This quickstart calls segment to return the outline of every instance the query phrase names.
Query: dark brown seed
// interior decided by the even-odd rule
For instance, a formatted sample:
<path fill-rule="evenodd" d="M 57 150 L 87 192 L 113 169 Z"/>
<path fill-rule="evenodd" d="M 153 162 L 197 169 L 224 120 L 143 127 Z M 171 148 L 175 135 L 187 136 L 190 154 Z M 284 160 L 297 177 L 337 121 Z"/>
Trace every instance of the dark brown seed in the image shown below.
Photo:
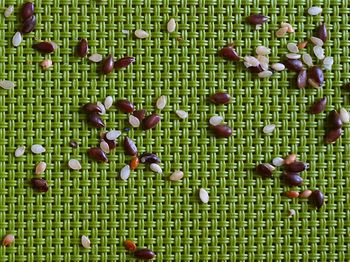
<path fill-rule="evenodd" d="M 85 39 L 81 39 L 78 44 L 77 47 L 77 55 L 82 58 L 86 56 L 88 52 L 88 41 Z"/>
<path fill-rule="evenodd" d="M 105 125 L 104 121 L 103 121 L 98 113 L 90 113 L 89 115 L 88 113 L 87 119 L 90 124 L 95 127 L 98 128 L 104 127 Z"/>
<path fill-rule="evenodd" d="M 36 44 L 35 45 L 34 43 L 32 47 L 42 53 L 52 53 L 54 51 L 54 47 L 51 42 L 41 42 Z"/>
<path fill-rule="evenodd" d="M 314 190 L 309 198 L 310 204 L 311 204 L 317 208 L 318 209 L 320 209 L 324 203 L 324 197 L 323 193 L 319 190 Z"/>
<path fill-rule="evenodd" d="M 129 101 L 125 99 L 123 100 L 118 100 L 116 103 L 116 107 L 120 110 L 125 113 L 132 113 L 134 110 L 134 105 Z"/>
<path fill-rule="evenodd" d="M 262 15 L 263 14 L 253 14 L 248 17 L 247 18 L 247 22 L 253 25 L 263 24 L 263 23 L 267 22 L 268 18 L 267 17 Z"/>
<path fill-rule="evenodd" d="M 320 98 L 322 99 L 316 101 L 310 108 L 309 113 L 312 114 L 318 114 L 324 111 L 326 107 L 327 99 L 325 96 L 324 98 Z"/>
<path fill-rule="evenodd" d="M 328 117 L 327 126 L 328 128 L 333 130 L 341 128 L 343 125 L 339 114 L 336 110 L 332 110 L 329 114 Z"/>
<path fill-rule="evenodd" d="M 324 23 L 322 24 L 318 27 L 316 32 L 316 36 L 322 40 L 324 42 L 326 42 L 328 36 L 327 31 L 326 25 Z"/>
<path fill-rule="evenodd" d="M 340 128 L 338 129 L 332 130 L 328 130 L 326 133 L 325 139 L 324 139 L 326 144 L 330 144 L 334 142 L 340 137 L 342 133 L 342 129 Z"/>
<path fill-rule="evenodd" d="M 115 147 L 116 149 L 117 143 L 115 140 L 111 140 L 107 139 L 106 134 L 108 133 L 104 133 L 103 137 L 102 135 L 102 140 L 104 140 L 108 145 L 110 150 L 114 149 Z"/>
<path fill-rule="evenodd" d="M 27 2 L 23 4 L 21 10 L 21 17 L 22 21 L 24 21 L 32 16 L 33 16 L 34 12 L 34 4 L 30 2 Z"/>
<path fill-rule="evenodd" d="M 323 72 L 321 68 L 317 66 L 312 66 L 308 71 L 309 85 L 310 83 L 310 79 L 312 79 L 312 83 L 313 82 L 318 86 L 312 86 L 318 88 L 319 87 L 323 84 L 324 80 L 324 76 Z"/>
<path fill-rule="evenodd" d="M 265 164 L 260 164 L 256 167 L 256 172 L 264 179 L 273 177 L 272 176 L 272 170 L 268 168 L 269 167 Z"/>
<path fill-rule="evenodd" d="M 260 65 L 255 67 L 252 66 L 247 68 L 251 73 L 259 73 L 263 71 L 264 71 L 262 67 Z"/>
<path fill-rule="evenodd" d="M 303 71 L 303 65 L 301 61 L 296 59 L 287 59 L 284 61 L 284 65 L 285 65 L 287 69 L 297 72 L 301 71 L 302 69 Z"/>
<path fill-rule="evenodd" d="M 343 89 L 347 91 L 350 91 L 350 82 L 347 82 L 349 83 L 345 83 L 343 86 Z"/>
<path fill-rule="evenodd" d="M 160 163 L 161 161 L 157 155 L 153 153 L 143 153 L 140 157 L 140 162 L 143 163 L 150 163 L 148 164 L 155 163 Z"/>
<path fill-rule="evenodd" d="M 230 95 L 228 93 L 220 92 L 215 94 L 214 94 L 209 98 L 212 103 L 217 104 L 226 104 L 230 102 Z"/>
<path fill-rule="evenodd" d="M 85 104 L 82 108 L 83 111 L 87 113 L 101 113 L 102 111 L 101 109 L 97 104 L 93 103 L 89 103 Z"/>
<path fill-rule="evenodd" d="M 151 250 L 144 248 L 143 249 L 139 249 L 134 252 L 134 256 L 138 259 L 147 260 L 153 259 L 156 256 L 154 252 Z"/>
<path fill-rule="evenodd" d="M 32 178 L 31 181 L 32 187 L 38 191 L 43 192 L 47 192 L 49 188 L 48 184 L 46 180 L 42 178 Z"/>
<path fill-rule="evenodd" d="M 37 16 L 33 15 L 32 16 L 23 21 L 21 29 L 21 31 L 24 35 L 25 34 L 32 32 L 35 28 L 36 24 L 36 17 Z"/>
<path fill-rule="evenodd" d="M 137 110 L 133 112 L 133 115 L 137 118 L 138 118 L 141 123 L 144 119 L 146 115 L 146 110 L 144 109 L 140 109 L 142 110 Z"/>
<path fill-rule="evenodd" d="M 107 74 L 111 73 L 114 67 L 114 62 L 113 57 L 112 55 L 108 55 L 102 62 L 101 67 L 101 71 L 103 74 Z"/>
<path fill-rule="evenodd" d="M 148 130 L 154 128 L 160 121 L 160 116 L 154 113 L 154 114 L 147 116 L 142 122 L 143 128 L 144 130 Z"/>
<path fill-rule="evenodd" d="M 88 151 L 88 156 L 92 159 L 99 162 L 108 162 L 108 159 L 105 153 L 106 152 L 103 152 L 101 148 L 95 147 L 94 148 L 90 148 Z"/>
<path fill-rule="evenodd" d="M 303 69 L 303 70 L 300 71 L 297 77 L 297 87 L 300 88 L 305 88 L 307 84 L 307 71 Z"/>
<path fill-rule="evenodd" d="M 115 62 L 114 66 L 116 69 L 120 69 L 128 67 L 128 66 L 134 62 L 135 62 L 135 58 L 133 57 L 124 57 L 120 59 Z"/>
<path fill-rule="evenodd" d="M 69 145 L 73 148 L 77 148 L 78 146 L 77 142 L 73 140 L 72 139 L 69 143 Z"/>
<path fill-rule="evenodd" d="M 137 155 L 138 151 L 136 146 L 132 139 L 131 139 L 127 137 L 125 137 L 124 142 L 124 147 L 125 153 L 131 156 L 133 156 Z"/>
<path fill-rule="evenodd" d="M 235 61 L 239 61 L 240 59 L 240 58 L 232 46 L 228 46 L 223 48 L 219 51 L 219 55 L 229 60 Z"/>
<path fill-rule="evenodd" d="M 222 138 L 226 138 L 232 135 L 232 130 L 229 126 L 225 125 L 217 125 L 215 126 L 211 126 L 211 127 L 213 131 L 216 136 Z"/>
<path fill-rule="evenodd" d="M 285 166 L 285 169 L 290 172 L 300 172 L 305 171 L 308 167 L 309 166 L 305 163 L 300 161 L 296 161 L 290 164 Z"/>
<path fill-rule="evenodd" d="M 299 186 L 303 184 L 303 180 L 299 175 L 298 173 L 283 172 L 282 177 L 283 182 L 288 186 Z"/>

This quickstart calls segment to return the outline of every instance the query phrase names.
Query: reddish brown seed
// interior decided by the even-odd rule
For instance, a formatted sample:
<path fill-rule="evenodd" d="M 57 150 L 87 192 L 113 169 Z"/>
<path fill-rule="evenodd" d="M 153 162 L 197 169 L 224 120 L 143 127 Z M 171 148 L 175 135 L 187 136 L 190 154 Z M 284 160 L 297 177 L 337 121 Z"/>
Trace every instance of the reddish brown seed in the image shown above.
<path fill-rule="evenodd" d="M 102 62 L 101 67 L 101 72 L 104 74 L 108 74 L 112 72 L 114 67 L 114 62 L 113 57 L 112 55 L 108 55 Z"/>
<path fill-rule="evenodd" d="M 108 159 L 105 153 L 98 147 L 93 147 L 88 150 L 88 156 L 92 159 L 99 162 L 108 162 Z"/>
<path fill-rule="evenodd" d="M 322 98 L 316 101 L 310 108 L 309 113 L 312 114 L 318 114 L 324 111 L 326 107 L 327 99 L 325 96 L 324 98 Z"/>
<path fill-rule="evenodd" d="M 34 4 L 30 2 L 27 2 L 23 4 L 21 10 L 21 15 L 20 13 L 22 21 L 24 21 L 32 16 L 33 16 L 34 12 Z"/>
<path fill-rule="evenodd" d="M 259 73 L 263 71 L 264 71 L 262 67 L 260 65 L 255 67 L 253 66 L 246 68 L 252 73 Z"/>
<path fill-rule="evenodd" d="M 54 47 L 51 42 L 41 42 L 39 43 L 33 44 L 33 46 L 32 47 L 42 53 L 52 53 L 54 51 Z"/>
<path fill-rule="evenodd" d="M 284 164 L 289 165 L 294 162 L 295 162 L 297 157 L 296 154 L 291 154 L 287 156 L 284 160 Z"/>
<path fill-rule="evenodd" d="M 343 125 L 339 114 L 336 110 L 332 110 L 329 114 L 328 116 L 327 127 L 330 129 L 338 129 L 342 127 Z"/>
<path fill-rule="evenodd" d="M 25 34 L 32 32 L 35 28 L 36 24 L 36 17 L 37 16 L 33 15 L 32 16 L 23 21 L 21 29 L 21 31 L 24 35 Z"/>
<path fill-rule="evenodd" d="M 49 188 L 48 184 L 46 180 L 42 178 L 32 178 L 31 181 L 32 187 L 38 191 L 41 192 L 47 192 Z"/>
<path fill-rule="evenodd" d="M 307 84 L 307 71 L 303 69 L 304 70 L 302 70 L 298 73 L 297 80 L 297 87 L 300 88 L 305 88 Z"/>
<path fill-rule="evenodd" d="M 135 62 L 135 58 L 133 57 L 124 57 L 120 59 L 115 62 L 114 66 L 116 69 L 120 69 L 128 67 L 128 66 L 134 62 Z"/>
<path fill-rule="evenodd" d="M 298 186 L 302 185 L 303 181 L 303 180 L 299 175 L 298 173 L 283 172 L 282 177 L 283 182 L 288 186 Z"/>
<path fill-rule="evenodd" d="M 129 101 L 125 99 L 123 100 L 118 100 L 116 103 L 116 107 L 120 110 L 125 113 L 132 113 L 134 110 L 134 105 Z"/>
<path fill-rule="evenodd" d="M 322 40 L 324 42 L 326 42 L 328 36 L 327 31 L 326 25 L 324 23 L 322 24 L 317 28 L 316 32 L 316 36 Z"/>
<path fill-rule="evenodd" d="M 285 196 L 289 198 L 297 198 L 299 196 L 299 192 L 295 191 L 287 191 L 286 193 L 285 191 Z"/>
<path fill-rule="evenodd" d="M 134 256 L 138 259 L 147 260 L 153 259 L 156 256 L 154 252 L 148 249 L 144 248 L 143 249 L 139 249 L 134 252 Z"/>
<path fill-rule="evenodd" d="M 131 252 L 135 252 L 137 248 L 136 244 L 131 240 L 126 240 L 125 239 L 124 244 L 125 249 Z"/>
<path fill-rule="evenodd" d="M 138 118 L 141 123 L 144 119 L 146 115 L 146 110 L 144 109 L 140 109 L 142 110 L 137 110 L 133 112 L 133 115 Z"/>
<path fill-rule="evenodd" d="M 326 133 L 325 139 L 324 139 L 326 144 L 330 144 L 335 142 L 341 135 L 342 133 L 342 129 L 340 128 L 338 129 L 328 130 Z"/>
<path fill-rule="evenodd" d="M 309 198 L 310 204 L 314 206 L 318 209 L 319 209 L 323 206 L 324 202 L 324 197 L 323 193 L 319 190 L 314 190 Z"/>
<path fill-rule="evenodd" d="M 137 156 L 133 156 L 130 162 L 130 169 L 133 170 L 137 169 L 137 168 L 139 164 L 139 158 Z"/>
<path fill-rule="evenodd" d="M 297 44 L 299 45 L 297 45 L 299 49 L 303 49 L 307 46 L 308 42 L 309 41 L 304 41 L 299 43 Z"/>
<path fill-rule="evenodd" d="M 223 48 L 219 51 L 219 55 L 229 60 L 235 61 L 239 61 L 240 59 L 240 58 L 232 46 L 228 46 Z"/>
<path fill-rule="evenodd" d="M 103 133 L 102 137 L 100 138 L 103 140 L 108 144 L 110 150 L 114 149 L 115 147 L 116 149 L 117 143 L 115 140 L 111 140 L 107 139 L 106 134 L 108 133 Z"/>
<path fill-rule="evenodd" d="M 86 56 L 88 52 L 88 41 L 86 39 L 82 39 L 78 42 L 77 47 L 77 55 L 82 58 Z"/>
<path fill-rule="evenodd" d="M 101 113 L 102 111 L 101 109 L 97 104 L 93 103 L 89 103 L 85 104 L 82 108 L 83 111 L 87 113 Z"/>
<path fill-rule="evenodd" d="M 73 148 L 77 148 L 78 146 L 77 142 L 73 140 L 72 139 L 69 143 L 69 145 Z"/>
<path fill-rule="evenodd" d="M 288 171 L 293 172 L 300 172 L 305 171 L 308 167 L 309 166 L 305 163 L 300 161 L 294 161 L 294 162 L 288 165 L 285 165 L 285 169 Z"/>
<path fill-rule="evenodd" d="M 127 137 L 125 137 L 124 140 L 124 149 L 126 154 L 133 156 L 137 155 L 137 153 L 138 151 L 136 146 L 132 139 L 131 139 Z"/>
<path fill-rule="evenodd" d="M 154 128 L 160 121 L 160 116 L 154 113 L 153 114 L 146 117 L 142 122 L 143 128 L 144 130 L 148 130 Z"/>
<path fill-rule="evenodd" d="M 155 163 L 160 163 L 161 161 L 160 159 L 156 154 L 152 153 L 143 153 L 140 157 L 140 162 L 143 163 L 150 163 L 148 164 Z"/>
<path fill-rule="evenodd" d="M 212 103 L 217 104 L 226 104 L 230 102 L 230 95 L 227 93 L 221 92 L 217 92 L 219 93 L 214 94 L 209 98 Z"/>
<path fill-rule="evenodd" d="M 232 130 L 229 126 L 225 125 L 218 125 L 214 126 L 211 126 L 212 129 L 215 135 L 220 138 L 226 138 L 232 135 Z"/>
<path fill-rule="evenodd" d="M 259 164 L 256 168 L 256 172 L 264 179 L 273 177 L 272 176 L 272 171 L 266 164 L 262 163 L 263 164 Z"/>
<path fill-rule="evenodd" d="M 301 71 L 303 69 L 303 65 L 301 61 L 297 59 L 287 59 L 284 61 L 284 65 L 290 70 L 297 72 Z"/>
<path fill-rule="evenodd" d="M 89 115 L 88 113 L 87 119 L 90 124 L 95 127 L 98 128 L 104 127 L 105 125 L 104 121 L 103 121 L 98 113 L 90 113 Z"/>
<path fill-rule="evenodd" d="M 247 18 L 247 22 L 253 25 L 263 24 L 263 23 L 267 22 L 268 18 L 267 17 L 262 15 L 263 14 L 252 14 L 248 17 Z"/>
<path fill-rule="evenodd" d="M 312 191 L 310 190 L 304 190 L 301 194 L 300 192 L 299 198 L 309 198 L 312 193 Z"/>
<path fill-rule="evenodd" d="M 310 79 L 316 84 L 318 85 L 312 87 L 319 87 L 323 84 L 324 80 L 324 76 L 323 72 L 321 68 L 317 66 L 312 66 L 314 67 L 309 68 L 308 73 L 309 82 L 310 84 Z"/>

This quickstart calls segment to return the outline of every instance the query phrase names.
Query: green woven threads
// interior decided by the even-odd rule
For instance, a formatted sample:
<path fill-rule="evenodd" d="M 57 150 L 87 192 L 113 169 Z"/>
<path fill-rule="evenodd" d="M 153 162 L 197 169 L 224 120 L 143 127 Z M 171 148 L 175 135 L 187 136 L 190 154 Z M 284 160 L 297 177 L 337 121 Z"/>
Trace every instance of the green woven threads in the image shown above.
<path fill-rule="evenodd" d="M 157 253 L 158 261 L 349 261 L 350 189 L 349 179 L 350 143 L 350 129 L 345 125 L 343 137 L 334 145 L 323 145 L 325 113 L 316 116 L 307 114 L 308 107 L 316 98 L 328 97 L 327 111 L 349 106 L 349 93 L 341 89 L 342 82 L 349 82 L 349 5 L 347 1 L 207 1 L 202 0 L 174 1 L 61 1 L 35 1 L 37 24 L 35 32 L 25 36 L 20 48 L 11 47 L 11 38 L 20 25 L 17 15 L 23 1 L 0 1 L 1 13 L 10 4 L 15 5 L 15 14 L 7 18 L 0 14 L 0 78 L 16 81 L 15 90 L 0 90 L 0 237 L 10 233 L 16 236 L 15 245 L 0 248 L 0 261 L 131 261 L 132 257 L 122 246 L 124 239 L 132 239 L 141 247 L 148 247 Z M 136 143 L 140 152 L 155 152 L 161 157 L 164 174 L 155 174 L 142 164 L 126 183 L 118 179 L 118 172 L 129 160 L 120 146 L 110 154 L 108 164 L 98 164 L 87 159 L 86 150 L 97 145 L 100 130 L 89 127 L 78 109 L 83 103 L 103 101 L 107 95 L 132 100 L 138 109 L 143 108 L 152 113 L 157 98 L 162 94 L 168 97 L 169 105 L 161 111 L 162 123 L 152 131 L 131 130 L 128 134 Z M 290 41 L 298 42 L 307 39 L 321 21 L 326 23 L 331 36 L 325 45 L 326 55 L 334 56 L 335 66 L 325 74 L 326 84 L 322 89 L 297 90 L 293 73 L 285 72 L 273 75 L 270 79 L 261 80 L 246 71 L 241 64 L 227 62 L 216 55 L 220 48 L 234 42 L 240 55 L 251 55 L 259 44 L 268 45 L 272 50 L 270 62 L 279 62 L 287 51 L 286 44 Z M 252 172 L 258 162 L 270 162 L 274 156 L 284 156 L 291 152 L 297 153 L 299 158 L 310 163 L 310 169 L 302 174 L 305 182 L 299 189 L 320 189 L 326 194 L 326 206 L 319 211 L 314 210 L 302 199 L 287 199 L 281 194 L 288 189 L 281 184 L 277 172 L 275 179 L 263 181 Z M 132 66 L 106 76 L 99 74 L 98 65 L 74 56 L 74 49 L 80 37 L 88 38 L 90 53 L 112 54 L 117 58 L 127 55 L 136 57 L 136 62 Z M 44 176 L 52 187 L 47 194 L 34 193 L 27 182 L 33 177 L 35 164 L 41 161 L 48 162 Z M 215 114 L 222 115 L 235 132 L 230 139 L 216 139 L 208 130 L 208 119 Z M 109 130 L 127 127 L 127 116 L 113 107 L 104 118 Z M 51 55 L 41 55 L 30 47 L 39 40 L 54 40 L 60 47 Z M 232 95 L 232 103 L 223 107 L 207 103 L 208 95 L 225 90 Z M 245 23 L 245 17 L 252 13 L 262 13 L 270 17 L 259 32 Z M 291 23 L 297 31 L 281 39 L 276 38 L 275 32 L 283 21 Z M 79 172 L 67 170 L 67 161 L 72 158 L 80 160 L 84 168 Z M 211 198 L 208 204 L 201 204 L 196 195 L 200 187 L 207 189 Z M 172 183 L 166 178 L 177 168 L 185 173 L 183 181 Z M 33 143 L 45 145 L 47 152 L 41 155 L 32 155 L 28 150 Z M 312 17 L 307 15 L 307 8 L 313 4 L 323 7 L 323 15 Z M 132 31 L 140 28 L 150 32 L 150 38 L 139 40 L 132 37 Z M 38 64 L 45 58 L 51 58 L 55 64 L 51 70 L 43 71 Z M 277 124 L 277 128 L 271 136 L 261 134 L 262 127 L 269 123 Z M 171 34 L 166 32 L 166 24 L 172 16 L 177 22 L 177 31 Z M 14 158 L 14 150 L 21 145 L 27 145 L 26 156 Z M 91 250 L 80 247 L 81 235 L 87 235 L 91 241 Z M 189 112 L 189 119 L 181 120 L 175 113 L 176 108 Z M 76 150 L 68 146 L 72 138 L 80 143 Z M 296 215 L 288 219 L 288 212 L 291 208 L 296 210 Z M 129 36 L 122 33 L 122 29 L 131 31 Z"/>

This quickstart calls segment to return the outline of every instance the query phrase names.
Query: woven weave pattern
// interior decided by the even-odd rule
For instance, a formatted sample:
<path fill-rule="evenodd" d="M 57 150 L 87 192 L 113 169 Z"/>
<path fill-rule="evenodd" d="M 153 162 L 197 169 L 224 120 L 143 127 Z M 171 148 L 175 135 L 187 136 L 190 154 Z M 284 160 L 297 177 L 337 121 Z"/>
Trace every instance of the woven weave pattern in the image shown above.
<path fill-rule="evenodd" d="M 36 31 L 25 36 L 20 47 L 14 48 L 10 41 L 20 25 L 18 14 L 22 1 L 0 1 L 1 11 L 12 3 L 16 11 L 9 19 L 0 14 L 0 78 L 17 82 L 14 90 L 0 90 L 0 235 L 15 234 L 16 244 L 0 248 L 0 261 L 133 261 L 132 256 L 123 247 L 124 239 L 132 239 L 141 247 L 148 247 L 157 253 L 157 261 L 328 261 L 350 261 L 350 180 L 350 129 L 346 126 L 342 137 L 335 145 L 323 145 L 325 112 L 316 116 L 307 114 L 308 106 L 316 99 L 324 96 L 328 98 L 327 112 L 342 107 L 349 109 L 349 93 L 341 89 L 342 84 L 349 81 L 349 1 L 326 0 L 322 1 L 301 0 L 281 1 L 173 0 L 155 1 L 109 0 L 35 1 Z M 126 182 L 118 179 L 118 172 L 129 160 L 120 145 L 110 154 L 108 164 L 99 164 L 88 159 L 86 149 L 97 145 L 100 130 L 88 126 L 79 108 L 83 103 L 101 101 L 108 95 L 133 101 L 138 109 L 155 110 L 154 103 L 161 94 L 168 97 L 168 106 L 159 113 L 162 118 L 161 124 L 148 132 L 132 128 L 128 134 L 136 143 L 140 152 L 155 152 L 161 157 L 164 174 L 156 174 L 141 164 Z M 322 20 L 326 23 L 331 36 L 325 45 L 326 55 L 333 56 L 335 61 L 333 69 L 325 74 L 326 84 L 322 89 L 299 90 L 295 86 L 294 73 L 285 71 L 263 80 L 246 71 L 242 64 L 228 62 L 217 56 L 217 51 L 233 41 L 240 55 L 254 55 L 254 49 L 261 44 L 271 47 L 270 62 L 279 62 L 287 52 L 286 44 L 291 41 L 299 42 L 313 35 L 314 30 Z M 320 189 L 326 194 L 326 206 L 317 212 L 303 199 L 288 199 L 281 194 L 289 188 L 282 185 L 278 177 L 279 170 L 272 180 L 262 180 L 253 171 L 257 163 L 271 161 L 273 157 L 286 155 L 293 152 L 310 164 L 309 170 L 303 173 L 304 185 L 298 189 Z M 88 38 L 90 53 L 112 54 L 117 58 L 127 55 L 136 57 L 136 63 L 124 70 L 115 71 L 107 76 L 99 74 L 99 65 L 73 55 L 79 38 Z M 215 114 L 221 115 L 234 130 L 233 136 L 227 139 L 216 139 L 208 129 L 208 119 Z M 39 161 L 47 161 L 48 167 L 44 175 L 51 187 L 45 195 L 33 191 L 29 182 Z M 128 128 L 127 115 L 113 107 L 103 116 L 108 130 Z M 60 47 L 51 55 L 41 55 L 30 46 L 40 40 L 54 40 Z M 226 91 L 232 95 L 232 104 L 217 106 L 208 103 L 207 97 L 218 91 Z M 245 22 L 245 17 L 252 13 L 262 13 L 270 17 L 259 32 Z M 278 39 L 274 33 L 283 21 L 292 23 L 297 32 Z M 151 37 L 142 40 L 123 34 L 121 30 L 134 30 L 141 28 L 149 32 Z M 70 171 L 66 165 L 70 158 L 80 159 L 83 167 L 81 171 Z M 175 170 L 182 170 L 185 174 L 183 181 L 171 182 L 166 178 Z M 208 204 L 199 203 L 198 190 L 205 187 L 211 196 Z M 35 156 L 28 150 L 34 143 L 44 145 L 47 153 Z M 313 17 L 307 15 L 307 8 L 312 5 L 322 6 L 323 14 Z M 170 34 L 166 32 L 166 23 L 171 17 L 177 21 L 177 31 Z M 53 68 L 44 72 L 39 64 L 45 57 L 53 60 Z M 20 145 L 27 145 L 27 153 L 18 159 L 14 157 L 13 151 Z M 272 135 L 263 135 L 262 126 L 273 122 L 277 127 Z M 91 239 L 91 249 L 83 249 L 80 244 L 82 234 Z M 178 108 L 189 112 L 189 119 L 181 120 L 175 113 Z M 80 144 L 76 150 L 68 146 L 72 138 Z M 297 214 L 290 219 L 287 211 L 293 207 Z"/>

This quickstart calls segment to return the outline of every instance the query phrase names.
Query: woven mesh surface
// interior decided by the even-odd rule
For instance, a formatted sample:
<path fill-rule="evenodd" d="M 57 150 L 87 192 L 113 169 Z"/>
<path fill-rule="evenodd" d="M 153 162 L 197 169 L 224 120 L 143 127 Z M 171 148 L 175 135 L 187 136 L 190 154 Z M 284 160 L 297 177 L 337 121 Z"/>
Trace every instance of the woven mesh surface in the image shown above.
<path fill-rule="evenodd" d="M 286 1 L 207 1 L 201 0 L 175 1 L 83 1 L 35 1 L 38 23 L 35 32 L 25 36 L 22 46 L 13 48 L 10 40 L 20 24 L 17 16 L 21 2 L 0 0 L 1 11 L 11 4 L 15 4 L 15 14 L 6 19 L 0 14 L 0 78 L 16 81 L 15 90 L 0 90 L 0 235 L 12 233 L 16 236 L 15 245 L 0 248 L 0 261 L 129 261 L 133 259 L 121 245 L 126 238 L 135 240 L 139 247 L 146 246 L 157 253 L 157 261 L 318 261 L 349 261 L 350 203 L 350 131 L 347 126 L 342 137 L 334 146 L 323 144 L 325 114 L 313 116 L 306 113 L 309 105 L 318 97 L 328 96 L 327 111 L 349 106 L 349 94 L 340 88 L 342 83 L 350 80 L 348 1 L 327 0 L 323 1 L 296 0 Z M 89 127 L 79 109 L 80 105 L 89 102 L 103 101 L 106 96 L 131 99 L 137 107 L 153 112 L 155 99 L 162 94 L 168 96 L 169 105 L 161 112 L 162 123 L 151 131 L 132 130 L 127 134 L 137 142 L 139 152 L 155 152 L 161 157 L 164 174 L 156 174 L 141 165 L 126 183 L 118 179 L 118 172 L 128 160 L 120 146 L 109 157 L 109 164 L 98 164 L 87 159 L 87 148 L 97 145 L 100 130 Z M 326 54 L 335 58 L 333 70 L 326 73 L 326 83 L 323 89 L 297 90 L 291 72 L 282 72 L 266 80 L 260 80 L 235 63 L 227 62 L 217 56 L 217 50 L 233 41 L 241 55 L 254 54 L 255 47 L 262 44 L 272 48 L 271 61 L 278 62 L 287 51 L 286 44 L 291 40 L 300 41 L 311 36 L 315 28 L 323 20 L 327 25 L 332 37 L 325 45 Z M 286 155 L 291 152 L 297 153 L 300 159 L 310 163 L 310 169 L 302 174 L 306 182 L 299 189 L 320 189 L 326 194 L 326 206 L 319 211 L 312 209 L 304 199 L 286 199 L 281 193 L 289 189 L 281 184 L 277 174 L 273 180 L 262 180 L 252 172 L 258 162 L 270 162 L 273 157 Z M 90 53 L 113 54 L 118 58 L 125 55 L 136 56 L 136 62 L 126 70 L 116 71 L 107 76 L 99 75 L 98 65 L 72 55 L 79 37 L 89 39 Z M 44 176 L 52 187 L 46 195 L 33 192 L 28 182 L 33 176 L 35 163 L 46 160 L 48 168 Z M 235 129 L 230 139 L 216 139 L 208 130 L 208 119 L 215 114 L 223 115 L 227 123 Z M 112 108 L 104 118 L 109 129 L 127 128 L 127 116 Z M 54 40 L 60 47 L 54 54 L 43 56 L 30 47 L 38 40 Z M 16 159 L 13 152 L 20 144 L 29 147 L 34 143 L 45 145 L 47 152 L 41 155 L 26 154 Z M 227 91 L 233 96 L 232 103 L 225 106 L 215 106 L 208 103 L 207 96 L 217 91 Z M 270 16 L 259 32 L 245 23 L 245 17 L 254 11 Z M 280 39 L 274 35 L 283 20 L 292 23 L 297 32 Z M 140 28 L 149 31 L 152 37 L 141 40 L 123 34 L 122 29 L 134 30 Z M 166 178 L 176 169 L 184 170 L 185 177 L 181 182 L 171 183 Z M 71 171 L 66 166 L 70 158 L 80 159 L 84 168 L 81 172 Z M 211 196 L 209 204 L 201 204 L 197 197 L 199 187 L 205 187 Z M 323 15 L 314 17 L 308 16 L 306 11 L 312 4 L 323 6 Z M 166 23 L 172 16 L 178 23 L 178 30 L 173 34 L 166 33 Z M 262 126 L 273 122 L 278 126 L 272 136 L 261 134 Z M 43 71 L 39 64 L 46 57 L 54 61 L 54 69 Z M 81 235 L 87 235 L 93 244 L 91 250 L 80 247 Z M 175 109 L 182 109 L 190 113 L 188 120 L 180 120 L 175 114 Z M 79 149 L 68 147 L 71 138 L 79 142 Z M 293 207 L 297 214 L 289 219 L 287 211 Z"/>

